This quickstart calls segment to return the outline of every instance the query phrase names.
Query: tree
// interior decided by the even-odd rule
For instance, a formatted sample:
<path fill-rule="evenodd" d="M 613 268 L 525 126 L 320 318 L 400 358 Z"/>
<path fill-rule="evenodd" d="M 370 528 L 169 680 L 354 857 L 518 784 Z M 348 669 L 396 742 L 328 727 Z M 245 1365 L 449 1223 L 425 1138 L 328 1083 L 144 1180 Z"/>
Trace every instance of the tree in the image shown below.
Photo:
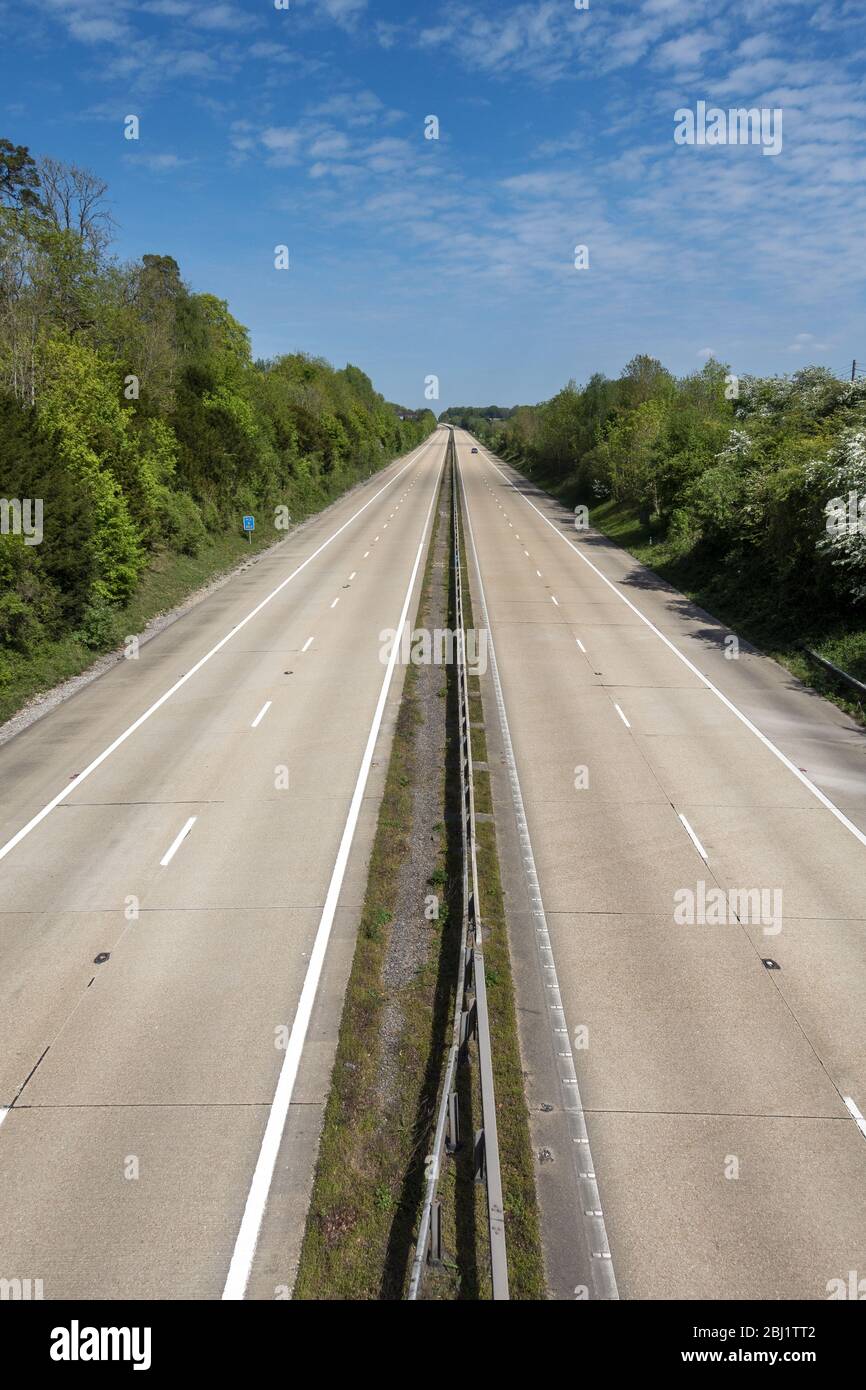
<path fill-rule="evenodd" d="M 57 231 L 75 233 L 86 250 L 96 257 L 101 256 L 113 238 L 114 221 L 106 204 L 108 185 L 95 174 L 74 164 L 67 165 L 51 157 L 43 157 L 38 163 L 38 180 L 41 190 L 41 202 L 46 217 Z"/>
<path fill-rule="evenodd" d="M 25 146 L 16 146 L 6 139 L 0 139 L 0 204 L 18 210 L 28 210 L 38 213 L 44 213 L 43 204 L 39 195 L 40 179 L 36 163 Z"/>

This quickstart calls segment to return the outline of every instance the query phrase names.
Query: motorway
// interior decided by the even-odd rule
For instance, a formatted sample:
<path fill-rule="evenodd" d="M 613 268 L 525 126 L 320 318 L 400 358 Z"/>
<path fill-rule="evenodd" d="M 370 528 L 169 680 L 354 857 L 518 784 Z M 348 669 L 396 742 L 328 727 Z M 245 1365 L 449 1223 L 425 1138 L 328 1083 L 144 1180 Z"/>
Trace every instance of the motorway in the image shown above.
<path fill-rule="evenodd" d="M 550 1283 L 555 1297 L 823 1299 L 832 1280 L 866 1273 L 866 997 L 866 745 L 862 729 L 746 645 L 731 659 L 727 630 L 595 531 L 576 532 L 573 516 L 457 430 L 475 624 L 488 615 L 495 659 L 482 684 L 500 852 L 503 862 L 530 1104 Z M 673 915 L 685 889 L 698 901 L 710 888 L 764 890 L 772 910 L 755 920 L 678 923 Z M 500 694 L 510 738 L 498 732 Z"/>
<path fill-rule="evenodd" d="M 482 690 L 551 1292 L 556 1297 L 826 1299 L 828 1282 L 866 1268 L 866 913 L 866 788 L 863 731 L 745 644 L 731 661 L 728 631 L 595 532 L 576 533 L 569 514 L 460 431 L 456 431 L 475 626 L 488 617 L 494 653 Z M 45 1298 L 259 1298 L 287 1297 L 292 1283 L 403 671 L 381 660 L 380 632 L 414 616 L 448 430 L 440 429 L 424 445 L 336 502 L 105 674 L 0 749 L 0 1278 L 42 1279 Z M 766 892 L 773 921 L 675 922 L 676 896 L 700 887 Z"/>
<path fill-rule="evenodd" d="M 401 667 L 382 662 L 380 632 L 414 616 L 448 432 L 439 428 L 423 446 L 368 480 L 296 531 L 146 645 L 0 749 L 0 1276 L 42 1281 L 44 1298 L 269 1298 L 288 1296 L 299 1251 L 324 1103 L 402 677 Z"/>

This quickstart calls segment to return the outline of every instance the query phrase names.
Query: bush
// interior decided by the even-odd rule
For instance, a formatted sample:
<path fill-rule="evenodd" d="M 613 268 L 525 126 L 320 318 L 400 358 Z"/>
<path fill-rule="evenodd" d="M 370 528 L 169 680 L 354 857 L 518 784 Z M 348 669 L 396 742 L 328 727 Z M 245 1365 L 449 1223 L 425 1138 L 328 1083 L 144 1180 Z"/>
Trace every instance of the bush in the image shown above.
<path fill-rule="evenodd" d="M 207 535 L 201 512 L 188 493 L 177 492 L 160 485 L 157 498 L 157 518 L 160 537 L 164 545 L 177 552 L 192 556 L 196 555 L 205 541 Z"/>

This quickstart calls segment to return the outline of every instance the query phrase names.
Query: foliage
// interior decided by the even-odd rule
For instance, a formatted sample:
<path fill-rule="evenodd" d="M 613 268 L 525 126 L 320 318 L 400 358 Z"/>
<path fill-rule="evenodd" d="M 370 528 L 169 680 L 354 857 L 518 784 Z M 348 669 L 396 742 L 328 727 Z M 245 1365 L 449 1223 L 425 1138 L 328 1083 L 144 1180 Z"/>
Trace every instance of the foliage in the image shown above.
<path fill-rule="evenodd" d="M 734 380 L 724 365 L 712 360 L 700 371 L 676 380 L 657 360 L 639 355 L 615 381 L 596 374 L 583 388 L 571 382 L 551 399 L 534 407 L 520 406 L 493 419 L 489 411 L 464 407 L 444 414 L 474 420 L 474 431 L 501 454 L 574 502 L 592 507 L 606 498 L 637 515 L 646 532 L 689 561 L 692 570 L 712 568 L 747 595 L 755 608 L 786 611 L 793 622 L 850 619 L 866 596 L 866 382 L 845 383 L 823 367 L 807 367 L 791 376 Z M 828 529 L 828 504 L 841 497 L 848 508 L 850 495 L 864 502 L 855 523 Z"/>
<path fill-rule="evenodd" d="M 119 264 L 106 254 L 112 230 L 104 183 L 87 171 L 49 159 L 34 162 L 27 148 L 0 140 L 0 496 L 43 500 L 44 536 L 40 545 L 25 545 L 23 536 L 0 535 L 0 683 L 7 678 L 16 655 L 70 635 L 96 649 L 116 640 L 116 614 L 135 595 L 146 571 L 162 554 L 195 556 L 210 542 L 237 529 L 243 512 L 257 513 L 257 536 L 283 535 L 272 526 L 276 507 L 285 508 L 294 523 L 422 440 L 436 424 L 431 411 L 407 411 L 386 402 L 358 366 L 336 370 L 322 359 L 294 352 L 263 363 L 252 360 L 248 330 L 231 315 L 227 302 L 211 294 L 191 292 L 172 256 L 148 253 L 137 263 Z"/>

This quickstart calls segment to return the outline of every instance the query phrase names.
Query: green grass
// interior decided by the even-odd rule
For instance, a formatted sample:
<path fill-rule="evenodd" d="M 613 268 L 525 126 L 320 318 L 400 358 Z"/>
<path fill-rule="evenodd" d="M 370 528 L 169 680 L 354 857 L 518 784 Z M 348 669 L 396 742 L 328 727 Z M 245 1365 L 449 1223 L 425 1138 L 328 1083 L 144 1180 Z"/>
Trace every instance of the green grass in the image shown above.
<path fill-rule="evenodd" d="M 214 534 L 194 557 L 165 550 L 155 552 L 128 604 L 112 613 L 109 632 L 99 644 L 88 644 L 73 633 L 60 635 L 27 654 L 0 648 L 0 725 L 11 717 L 33 697 L 86 670 L 100 655 L 120 647 L 128 635 L 140 634 L 151 619 L 178 606 L 196 590 L 283 539 L 286 535 L 268 524 L 255 531 L 251 542 L 243 532 L 235 530 Z M 360 480 L 350 477 L 335 480 L 327 492 L 323 489 L 317 503 L 311 506 L 307 515 L 317 514 Z"/>
<path fill-rule="evenodd" d="M 408 667 L 369 870 L 366 894 L 346 997 L 294 1296 L 298 1299 L 394 1299 L 404 1297 L 424 1190 L 424 1165 L 435 1120 L 446 1047 L 450 1041 L 460 943 L 461 895 L 459 758 L 455 668 L 447 667 L 446 701 L 447 743 L 440 788 L 444 816 L 435 828 L 438 855 L 427 885 L 440 894 L 440 913 L 426 963 L 400 993 L 399 1094 L 384 1105 L 380 1091 L 382 1019 L 388 1000 L 382 980 L 403 862 L 411 844 L 414 790 L 419 773 L 415 735 L 419 719 L 416 669 Z M 493 931 L 485 955 L 494 1046 L 494 1066 L 512 1298 L 545 1297 L 533 1166 L 494 828 L 484 823 L 479 833 L 479 867 L 486 922 Z M 477 1077 L 472 1067 L 460 1067 L 457 1080 L 464 1143 L 454 1159 L 446 1161 L 438 1186 L 443 1205 L 443 1265 L 426 1271 L 422 1297 L 434 1301 L 473 1300 L 490 1296 L 485 1188 L 473 1180 L 473 1131 L 480 1123 Z M 435 540 L 429 550 L 422 594 L 422 615 L 427 605 Z M 490 804 L 487 774 L 475 774 L 480 806 Z M 473 717 L 481 718 L 480 697 L 475 692 Z M 448 601 L 453 623 L 453 580 Z"/>
<path fill-rule="evenodd" d="M 279 537 L 273 534 L 250 545 L 242 535 L 218 535 L 194 557 L 174 554 L 167 551 L 158 552 L 145 572 L 131 601 L 113 615 L 111 631 L 106 641 L 96 646 L 90 646 L 71 633 L 26 654 L 4 651 L 4 671 L 8 669 L 8 676 L 0 686 L 0 724 L 11 717 L 32 697 L 51 689 L 60 682 L 83 672 L 102 654 L 120 646 L 127 636 L 140 633 L 152 618 L 177 606 L 200 587 L 230 570 L 250 555 L 274 543 Z"/>
<path fill-rule="evenodd" d="M 382 979 L 403 866 L 410 847 L 417 775 L 416 734 L 421 718 L 416 667 L 407 668 L 376 830 L 358 936 L 343 1011 L 294 1297 L 300 1300 L 361 1300 L 400 1299 L 404 1295 L 423 1187 L 427 1135 L 433 1110 L 450 1005 L 446 982 L 457 976 L 447 897 L 441 901 L 439 919 L 430 923 L 431 937 L 426 963 L 397 995 L 400 1017 L 398 1094 L 384 1099 L 381 1090 L 381 1042 L 384 1011 L 389 999 Z M 444 820 L 439 826 L 437 862 L 430 878 L 438 886 L 447 880 L 447 838 Z M 438 526 L 437 512 L 423 580 L 420 615 L 427 605 Z"/>

